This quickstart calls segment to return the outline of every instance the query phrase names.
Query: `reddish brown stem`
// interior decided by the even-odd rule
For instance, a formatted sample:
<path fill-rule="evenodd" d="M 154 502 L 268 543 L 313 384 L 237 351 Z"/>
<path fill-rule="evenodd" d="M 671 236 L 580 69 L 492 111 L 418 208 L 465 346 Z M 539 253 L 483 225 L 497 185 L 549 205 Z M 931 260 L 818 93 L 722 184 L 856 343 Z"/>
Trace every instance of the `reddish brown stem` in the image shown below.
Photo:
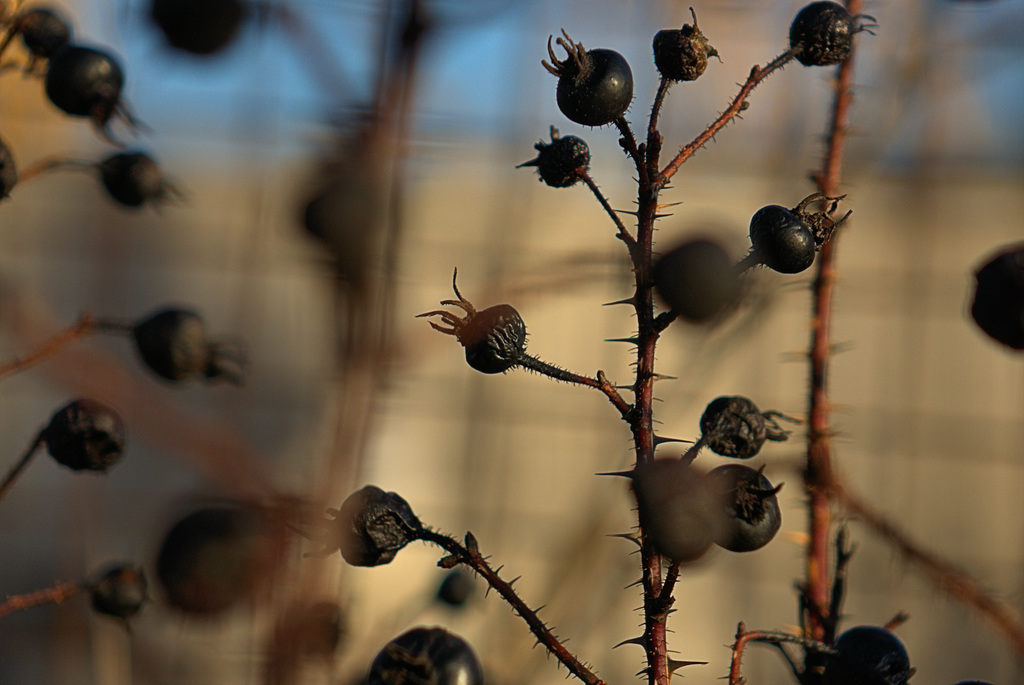
<path fill-rule="evenodd" d="M 729 685 L 740 685 L 745 682 L 741 674 L 741 666 L 743 653 L 747 645 L 751 642 L 756 642 L 780 645 L 784 643 L 790 643 L 800 645 L 806 650 L 825 655 L 835 654 L 835 651 L 826 644 L 803 637 L 775 631 L 747 631 L 741 621 L 738 625 L 735 641 L 732 647 L 732 654 L 728 681 Z"/>
<path fill-rule="evenodd" d="M 831 520 L 830 495 L 826 486 L 831 477 L 830 407 L 828 398 L 827 375 L 832 346 L 830 332 L 833 293 L 836 276 L 835 255 L 838 233 L 820 249 L 812 292 L 813 303 L 810 354 L 809 432 L 805 471 L 805 484 L 809 497 L 809 545 L 807 550 L 805 596 L 807 611 L 803 628 L 806 637 L 821 640 L 830 632 L 829 625 L 836 619 L 828 614 L 831 594 L 828 561 Z M 841 181 L 841 173 L 848 126 L 849 110 L 852 99 L 853 54 L 839 66 L 822 170 L 814 176 L 820 192 L 828 197 L 837 196 Z M 860 11 L 860 0 L 848 0 L 847 7 L 855 17 Z"/>
<path fill-rule="evenodd" d="M 91 315 L 85 312 L 77 322 L 67 329 L 55 335 L 38 348 L 29 354 L 19 358 L 0 363 L 0 378 L 24 369 L 55 355 L 65 347 L 73 342 L 94 332 L 97 328 L 96 322 Z"/>
<path fill-rule="evenodd" d="M 440 561 L 438 565 L 448 568 L 460 563 L 469 566 L 487 582 L 489 586 L 523 618 L 538 641 L 565 666 L 572 675 L 588 685 L 607 685 L 595 674 L 566 648 L 539 617 L 536 610 L 531 609 L 514 591 L 511 583 L 503 580 L 480 553 L 475 539 L 471 533 L 466 533 L 466 546 L 462 545 L 452 537 L 424 529 L 418 533 L 418 539 L 435 544 L 449 552 L 451 556 Z"/>
<path fill-rule="evenodd" d="M 0 617 L 14 612 L 48 604 L 57 604 L 80 591 L 83 586 L 78 580 L 68 582 L 60 582 L 49 588 L 30 593 L 8 597 L 4 602 L 0 603 Z"/>
<path fill-rule="evenodd" d="M 787 51 L 762 68 L 755 65 L 740 90 L 723 113 L 688 145 L 684 146 L 657 177 L 656 182 L 660 188 L 664 186 L 679 169 L 681 165 L 715 136 L 726 125 L 747 108 L 747 99 L 753 90 L 770 75 L 794 58 L 793 52 Z"/>

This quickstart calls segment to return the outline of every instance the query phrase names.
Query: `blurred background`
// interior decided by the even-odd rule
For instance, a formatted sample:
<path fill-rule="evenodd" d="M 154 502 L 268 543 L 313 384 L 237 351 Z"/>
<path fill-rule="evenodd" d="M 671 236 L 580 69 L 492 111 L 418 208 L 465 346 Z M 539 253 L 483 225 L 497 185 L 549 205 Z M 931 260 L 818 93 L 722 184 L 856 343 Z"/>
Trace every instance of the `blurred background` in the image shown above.
<path fill-rule="evenodd" d="M 113 136 L 152 154 L 186 198 L 130 211 L 109 200 L 94 175 L 59 171 L 29 179 L 0 204 L 0 361 L 23 355 L 83 314 L 134 319 L 172 302 L 197 309 L 213 337 L 246 343 L 252 366 L 245 386 L 162 383 L 140 365 L 127 338 L 95 335 L 30 369 L 0 379 L 0 464 L 13 464 L 58 407 L 82 394 L 105 400 L 123 414 L 129 430 L 126 460 L 105 477 L 74 474 L 39 456 L 0 504 L 0 594 L 18 594 L 89 575 L 112 559 L 144 565 L 154 598 L 126 630 L 78 598 L 0 618 L 0 682 L 90 685 L 356 683 L 381 645 L 413 625 L 443 625 L 473 643 L 492 683 L 560 683 L 565 678 L 507 606 L 480 586 L 460 609 L 436 602 L 439 552 L 415 542 L 384 568 L 354 568 L 299 542 L 282 557 L 271 589 L 221 615 L 198 619 L 170 608 L 155 581 L 154 560 L 167 527 L 197 503 L 277 491 L 323 511 L 368 482 L 401 494 L 425 523 L 460 537 L 469 529 L 522 595 L 610 683 L 630 682 L 644 665 L 640 648 L 612 646 L 639 634 L 639 575 L 632 544 L 612 536 L 636 525 L 625 482 L 592 475 L 631 466 L 630 435 L 602 395 L 521 372 L 487 377 L 467 367 L 459 344 L 414 317 L 450 297 L 454 268 L 462 294 L 479 307 L 512 303 L 528 323 L 531 353 L 578 372 L 631 383 L 631 347 L 603 341 L 632 334 L 628 308 L 601 306 L 631 293 L 629 262 L 607 216 L 584 187 L 553 190 L 516 165 L 531 159 L 552 125 L 589 143 L 592 174 L 615 208 L 631 210 L 636 186 L 614 130 L 579 128 L 556 110 L 553 78 L 541 65 L 548 36 L 564 29 L 586 46 L 618 49 L 633 66 L 636 99 L 627 118 L 642 128 L 658 82 L 649 44 L 655 32 L 691 21 L 688 2 L 266 0 L 249 2 L 238 31 L 221 51 L 203 57 L 174 48 L 151 22 L 149 1 L 65 1 L 53 6 L 73 24 L 76 41 L 118 54 L 126 75 L 125 100 L 147 130 L 136 134 L 114 121 Z M 973 272 L 1001 246 L 1024 239 L 1024 8 L 1019 0 L 874 0 L 864 6 L 880 27 L 858 37 L 855 99 L 844 184 L 853 215 L 840 239 L 832 375 L 836 466 L 846 484 L 915 540 L 976 577 L 996 598 L 1024 612 L 1024 358 L 983 335 L 968 317 Z M 820 162 L 832 71 L 793 64 L 757 88 L 744 115 L 683 167 L 662 201 L 682 203 L 659 225 L 658 246 L 668 248 L 688 234 L 711 232 L 742 257 L 750 216 L 766 203 L 793 206 L 814 189 L 807 176 Z M 747 395 L 761 407 L 800 417 L 807 410 L 808 278 L 758 271 L 741 311 L 710 329 L 674 324 L 661 339 L 657 412 L 661 435 L 694 440 L 704 406 L 718 395 Z M 770 443 L 755 460 L 782 489 L 783 533 L 758 553 L 713 555 L 682 573 L 670 626 L 674 658 L 710 662 L 679 672 L 693 683 L 725 677 L 737 621 L 759 629 L 794 629 L 806 517 L 799 479 L 805 437 L 798 426 L 788 443 Z M 1004 685 L 1024 681 L 1023 662 L 990 627 L 927 581 L 866 527 L 850 520 L 854 543 L 844 626 L 884 623 L 901 610 L 911 617 L 899 630 L 923 685 L 973 678 Z M 752 67 L 784 51 L 789 23 L 803 3 L 778 0 L 705 0 L 694 5 L 700 26 L 721 55 L 700 80 L 672 88 L 661 119 L 667 152 L 690 141 L 724 108 Z M 0 73 L 0 134 L 22 169 L 52 155 L 99 160 L 115 151 L 82 120 L 67 117 L 46 101 L 40 80 L 10 68 Z M 291 605 L 325 599 L 340 604 L 344 636 L 333 657 L 302 659 L 272 677 L 274 625 Z M 751 648 L 744 662 L 748 683 L 788 683 L 787 667 L 772 650 Z M 711 469 L 721 458 L 708 452 L 698 462 Z M 24 60 L 16 44 L 3 57 Z"/>

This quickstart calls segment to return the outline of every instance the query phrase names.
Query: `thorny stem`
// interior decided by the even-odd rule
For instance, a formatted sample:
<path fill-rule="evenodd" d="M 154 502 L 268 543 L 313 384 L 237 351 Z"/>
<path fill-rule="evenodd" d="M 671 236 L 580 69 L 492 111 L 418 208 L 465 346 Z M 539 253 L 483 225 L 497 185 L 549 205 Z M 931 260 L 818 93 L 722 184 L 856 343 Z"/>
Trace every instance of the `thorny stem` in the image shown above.
<path fill-rule="evenodd" d="M 803 627 L 804 636 L 818 640 L 825 639 L 829 623 L 834 625 L 835 617 L 829 617 L 830 594 L 828 571 L 828 552 L 831 518 L 830 495 L 825 485 L 831 478 L 830 409 L 827 388 L 827 374 L 831 351 L 830 328 L 833 292 L 836 274 L 835 256 L 838 234 L 821 247 L 812 289 L 813 304 L 810 361 L 809 432 L 805 471 L 805 487 L 809 496 L 809 538 L 806 562 L 806 614 Z M 838 195 L 852 94 L 854 51 L 839 67 L 822 170 L 815 177 L 819 192 L 829 197 Z M 848 0 L 847 8 L 854 17 L 860 12 L 860 0 Z M 808 651 L 808 661 L 816 661 Z"/>
<path fill-rule="evenodd" d="M 623 117 L 619 117 L 614 122 L 615 126 L 619 129 L 621 136 L 619 140 L 620 144 L 633 161 L 637 169 L 640 183 L 645 185 L 648 181 L 647 169 L 644 158 L 639 149 L 633 132 L 629 125 L 628 121 Z"/>
<path fill-rule="evenodd" d="M 502 579 L 497 571 L 491 567 L 484 556 L 480 554 L 475 537 L 467 531 L 465 547 L 453 538 L 427 529 L 423 529 L 417 533 L 417 539 L 435 544 L 447 551 L 451 556 L 441 560 L 438 565 L 448 569 L 461 563 L 471 568 L 479 575 L 523 618 L 538 641 L 565 666 L 570 673 L 588 685 L 607 685 L 600 678 L 570 652 L 539 617 L 536 610 L 532 609 L 517 595 L 512 586 L 515 581 L 508 582 Z"/>
<path fill-rule="evenodd" d="M 728 681 L 729 685 L 742 685 L 745 681 L 741 674 L 741 666 L 743 653 L 748 643 L 757 642 L 780 645 L 784 643 L 791 643 L 799 645 L 808 651 L 824 655 L 835 655 L 836 651 L 824 643 L 803 637 L 775 631 L 747 631 L 744 625 L 741 621 L 738 625 L 735 641 L 732 647 L 732 655 Z"/>
<path fill-rule="evenodd" d="M 1024 657 L 1024 622 L 1011 606 L 988 595 L 978 581 L 966 573 L 954 567 L 908 538 L 881 514 L 871 508 L 858 497 L 851 493 L 836 480 L 832 479 L 825 484 L 828 494 L 838 502 L 844 509 L 884 538 L 905 558 L 920 569 L 940 588 L 957 600 L 974 610 L 992 625 L 1014 649 L 1018 655 Z"/>
<path fill-rule="evenodd" d="M 515 365 L 549 377 L 553 379 L 593 388 L 599 390 L 607 396 L 613 405 L 617 408 L 625 420 L 633 409 L 622 397 L 614 385 L 608 380 L 603 371 L 598 370 L 596 378 L 592 378 L 574 373 L 550 364 L 530 355 L 523 353 Z"/>
<path fill-rule="evenodd" d="M 48 604 L 57 604 L 72 596 L 84 588 L 80 581 L 58 582 L 52 587 L 26 594 L 7 597 L 0 605 L 0 617 L 14 612 Z"/>
<path fill-rule="evenodd" d="M 42 432 L 40 432 L 19 460 L 8 472 L 0 485 L 0 499 L 2 499 L 16 479 L 28 464 L 45 441 Z"/>
<path fill-rule="evenodd" d="M 636 240 L 630 233 L 616 211 L 612 207 L 591 177 L 585 169 L 578 172 L 580 177 L 589 188 L 615 224 L 618 230 L 617 237 L 625 243 L 631 254 L 636 246 Z"/>
<path fill-rule="evenodd" d="M 795 54 L 791 51 L 786 51 L 763 68 L 757 66 L 753 67 L 747 79 L 738 93 L 724 112 L 710 125 L 690 143 L 682 148 L 679 152 L 658 175 L 655 182 L 660 186 L 664 186 L 679 169 L 681 165 L 710 140 L 726 125 L 748 107 L 747 99 L 756 86 L 777 70 L 781 68 L 794 58 Z"/>

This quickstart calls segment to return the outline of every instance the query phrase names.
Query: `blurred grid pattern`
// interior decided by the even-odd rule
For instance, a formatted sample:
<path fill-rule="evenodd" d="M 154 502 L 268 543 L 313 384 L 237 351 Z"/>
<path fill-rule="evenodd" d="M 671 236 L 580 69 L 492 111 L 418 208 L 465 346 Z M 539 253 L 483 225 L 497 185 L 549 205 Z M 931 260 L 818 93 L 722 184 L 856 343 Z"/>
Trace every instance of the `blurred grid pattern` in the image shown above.
<path fill-rule="evenodd" d="M 106 479 L 72 476 L 40 458 L 0 505 L 0 533 L 6 543 L 0 589 L 11 594 L 86 574 L 113 557 L 151 563 L 161 531 L 185 503 L 253 480 L 238 464 L 266 465 L 280 486 L 332 507 L 365 481 L 402 493 L 425 522 L 458 535 L 471 529 L 529 602 L 610 682 L 629 682 L 642 663 L 638 648 L 609 649 L 637 633 L 637 572 L 629 543 L 609 537 L 634 525 L 624 481 L 591 475 L 630 466 L 629 434 L 600 395 L 523 373 L 487 378 L 466 367 L 458 344 L 413 318 L 449 296 L 455 266 L 461 292 L 480 307 L 510 301 L 529 324 L 531 352 L 548 361 L 629 384 L 630 349 L 604 340 L 629 336 L 633 324 L 624 308 L 600 306 L 630 292 L 628 264 L 607 217 L 584 189 L 550 190 L 521 168 L 551 124 L 587 139 L 595 156 L 591 172 L 618 209 L 632 207 L 630 170 L 610 130 L 578 130 L 556 111 L 553 79 L 539 66 L 547 36 L 565 26 L 577 41 L 623 51 L 637 76 L 633 123 L 642 120 L 655 85 L 648 36 L 690 19 L 686 3 L 501 2 L 427 2 L 435 20 L 421 57 L 398 199 L 370 220 L 402 231 L 386 299 L 350 297 L 338 286 L 324 249 L 300 230 L 301 209 L 365 110 L 386 3 L 309 1 L 268 4 L 228 54 L 206 63 L 168 53 L 145 24 L 143 2 L 68 4 L 78 32 L 125 55 L 131 102 L 154 132 L 142 141 L 190 192 L 185 205 L 128 213 L 112 205 L 84 174 L 56 174 L 28 182 L 0 207 L 0 354 L 7 359 L 83 312 L 134 317 L 168 301 L 195 304 L 214 331 L 248 341 L 254 364 L 247 387 L 161 387 L 137 368 L 126 340 L 95 338 L 32 370 L 2 380 L 0 427 L 9 461 L 72 390 L 87 388 L 121 399 L 132 430 L 129 457 Z M 995 595 L 1024 611 L 1024 371 L 1021 360 L 987 340 L 965 317 L 971 272 L 996 247 L 1024 236 L 1022 6 L 1009 0 L 973 3 L 919 1 L 871 4 L 879 35 L 862 37 L 854 131 L 845 179 L 855 217 L 842 239 L 834 336 L 842 345 L 833 365 L 837 466 L 850 486 L 919 541 L 978 577 Z M 352 683 L 382 643 L 414 623 L 443 624 L 470 639 L 486 662 L 490 683 L 556 683 L 564 678 L 508 609 L 492 596 L 457 614 L 432 604 L 438 554 L 415 544 L 385 568 L 361 569 L 295 556 L 292 583 L 277 590 L 270 607 L 245 608 L 213 624 L 182 619 L 157 600 L 134 622 L 131 635 L 89 612 L 83 600 L 12 615 L 0 621 L 0 659 L 6 683 L 260 684 L 268 629 L 278 608 L 297 596 L 339 596 L 353 628 L 335 665 L 308 664 L 302 683 Z M 750 214 L 765 203 L 794 204 L 811 190 L 806 178 L 820 154 L 829 72 L 790 67 L 757 89 L 748 113 L 682 169 L 664 200 L 683 202 L 660 226 L 659 246 L 693 232 L 715 231 L 741 255 Z M 747 394 L 762 406 L 798 416 L 806 409 L 807 278 L 757 273 L 748 302 L 734 318 L 711 330 L 674 327 L 662 337 L 658 369 L 678 379 L 658 386 L 662 434 L 694 440 L 703 405 L 718 394 Z M 798 620 L 793 581 L 801 575 L 803 515 L 797 466 L 803 449 L 800 433 L 762 455 L 773 481 L 783 481 L 784 534 L 756 555 L 715 555 L 684 573 L 671 626 L 678 658 L 711 662 L 683 673 L 706 683 L 724 674 L 734 627 L 787 628 Z M 923 683 L 979 678 L 996 683 L 1020 682 L 1024 670 L 995 634 L 904 565 L 891 548 L 853 521 L 857 549 L 846 610 L 852 623 L 881 624 L 903 609 L 913 618 L 899 629 Z M 716 115 L 752 66 L 776 56 L 796 3 L 727 0 L 696 5 L 700 25 L 724 57 L 701 80 L 672 92 L 663 117 L 666 148 L 686 142 Z M 22 161 L 59 153 L 98 158 L 108 151 L 83 124 L 58 117 L 31 82 L 9 74 L 1 84 L 0 133 Z M 392 335 L 383 359 L 339 358 L 367 324 Z M 768 650 L 752 650 L 746 660 L 748 682 L 783 682 L 786 667 Z M 241 447 L 229 462 L 213 450 L 191 451 L 188 437 L 203 431 Z M 360 303 L 389 303 L 383 317 L 361 311 Z"/>

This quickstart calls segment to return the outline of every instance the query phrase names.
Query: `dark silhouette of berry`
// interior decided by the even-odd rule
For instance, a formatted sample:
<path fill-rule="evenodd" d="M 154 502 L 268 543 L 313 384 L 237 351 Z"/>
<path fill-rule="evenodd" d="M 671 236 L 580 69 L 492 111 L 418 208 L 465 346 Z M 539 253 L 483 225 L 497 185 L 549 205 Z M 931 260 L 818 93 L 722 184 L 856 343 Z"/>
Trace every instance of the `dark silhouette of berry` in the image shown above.
<path fill-rule="evenodd" d="M 62 47 L 70 42 L 72 34 L 71 26 L 51 8 L 33 8 L 22 13 L 14 25 L 13 31 L 19 34 L 24 45 L 35 59 L 46 59 L 51 57 Z"/>
<path fill-rule="evenodd" d="M 854 18 L 845 7 L 834 2 L 823 1 L 810 3 L 799 12 L 791 25 L 789 34 L 790 48 L 795 54 L 797 61 L 806 66 L 824 66 L 837 64 L 845 60 L 851 53 L 853 35 L 860 30 Z"/>
<path fill-rule="evenodd" d="M 17 167 L 11 151 L 7 145 L 0 139 L 0 200 L 9 197 L 11 191 L 17 183 L 19 177 Z"/>
<path fill-rule="evenodd" d="M 395 492 L 386 492 L 375 486 L 367 485 L 349 496 L 338 510 L 328 509 L 327 513 L 334 519 L 327 523 L 327 532 L 321 539 L 326 548 L 316 554 L 325 556 L 338 548 L 347 563 L 356 566 L 376 566 L 386 564 L 421 531 L 422 525 L 406 501 Z"/>
<path fill-rule="evenodd" d="M 166 534 L 161 544 L 156 562 L 157 577 L 168 604 L 183 612 L 198 615 L 218 614 L 255 595 L 266 579 L 279 551 L 274 545 L 269 522 L 258 510 L 242 505 L 220 505 L 197 509 L 176 522 Z"/>
<path fill-rule="evenodd" d="M 452 569 L 445 576 L 438 588 L 437 597 L 441 602 L 454 607 L 464 606 L 472 594 L 475 586 L 474 580 L 471 574 L 461 569 Z"/>
<path fill-rule="evenodd" d="M 73 470 L 107 471 L 122 458 L 125 440 L 125 429 L 122 419 L 114 410 L 95 400 L 89 399 L 78 399 L 63 407 L 55 413 L 41 435 L 49 454 L 59 463 Z"/>
<path fill-rule="evenodd" d="M 235 37 L 247 12 L 247 5 L 241 0 L 151 0 L 150 17 L 172 47 L 198 55 L 207 55 L 215 53 L 226 47 Z"/>
<path fill-rule="evenodd" d="M 708 446 L 712 451 L 723 456 L 741 459 L 749 459 L 758 453 L 766 440 L 785 441 L 789 434 L 778 425 L 776 418 L 782 416 L 774 411 L 762 413 L 753 401 L 743 396 L 722 396 L 710 401 L 700 419 L 701 437 L 699 444 Z"/>
<path fill-rule="evenodd" d="M 1004 247 L 975 272 L 976 284 L 971 309 L 971 316 L 980 328 L 992 338 L 1013 349 L 1024 350 L 1024 243 Z"/>
<path fill-rule="evenodd" d="M 138 613 L 148 598 L 148 584 L 142 568 L 127 564 L 120 564 L 105 570 L 96 581 L 91 584 L 90 590 L 92 607 L 97 612 L 121 619 L 127 619 Z"/>
<path fill-rule="evenodd" d="M 679 459 L 657 459 L 637 465 L 632 474 L 632 485 L 637 501 L 641 528 L 653 541 L 660 553 L 677 562 L 692 562 L 702 557 L 711 547 L 723 524 L 721 512 L 715 506 L 705 475 L 694 468 L 688 461 Z"/>
<path fill-rule="evenodd" d="M 653 284 L 658 294 L 671 311 L 686 320 L 695 323 L 707 322 L 718 315 L 737 299 L 740 291 L 739 279 L 731 259 L 722 247 L 710 240 L 696 239 L 683 244 L 662 256 L 653 266 Z"/>
<path fill-rule="evenodd" d="M 776 487 L 759 471 L 740 464 L 726 464 L 713 469 L 708 475 L 713 498 L 721 510 L 724 525 L 718 530 L 714 542 L 725 549 L 736 552 L 746 552 L 760 549 L 773 539 L 781 526 L 781 514 L 776 495 L 781 486 Z"/>
<path fill-rule="evenodd" d="M 124 80 L 123 72 L 117 60 L 106 51 L 68 43 L 50 57 L 45 78 L 45 93 L 52 103 L 67 114 L 89 118 L 99 133 L 108 140 L 112 140 L 106 127 L 115 113 L 133 127 L 138 126 L 121 97 Z"/>
<path fill-rule="evenodd" d="M 455 336 L 465 349 L 466 360 L 471 367 L 483 373 L 493 374 L 505 372 L 526 360 L 525 348 L 527 335 L 525 324 L 518 312 L 511 306 L 506 304 L 496 305 L 479 311 L 461 295 L 453 279 L 453 288 L 459 300 L 443 300 L 440 304 L 457 306 L 466 312 L 466 316 L 461 318 L 450 312 L 439 310 L 423 313 L 418 317 L 439 316 L 448 328 L 430 321 L 431 327 L 443 333 Z"/>
<path fill-rule="evenodd" d="M 824 685 L 904 685 L 913 674 L 908 655 L 901 641 L 891 632 L 885 628 L 873 626 L 859 626 L 848 630 L 839 636 L 834 645 L 838 655 L 827 660 L 823 680 Z"/>
<path fill-rule="evenodd" d="M 717 57 L 719 53 L 710 44 L 697 25 L 697 19 L 694 9 L 690 8 L 694 24 L 684 24 L 681 29 L 660 30 L 653 39 L 653 48 L 655 65 L 663 78 L 678 81 L 693 81 L 703 74 L 707 67 L 709 57 Z"/>
<path fill-rule="evenodd" d="M 551 187 L 569 187 L 581 180 L 581 173 L 585 173 L 590 163 L 590 153 L 587 144 L 581 139 L 575 136 L 560 137 L 558 129 L 552 125 L 550 131 L 551 143 L 539 142 L 534 147 L 539 153 L 536 158 L 516 167 L 536 166 L 541 180 Z"/>
<path fill-rule="evenodd" d="M 223 379 L 236 384 L 243 382 L 242 369 L 245 363 L 245 355 L 239 347 L 220 342 L 213 342 L 208 339 L 204 322 L 198 314 L 191 310 L 173 307 L 157 310 L 132 326 L 131 333 L 138 353 L 145 365 L 160 377 L 172 382 L 179 382 L 195 378 L 210 380 Z"/>
<path fill-rule="evenodd" d="M 566 117 L 577 123 L 590 126 L 601 126 L 611 123 L 623 115 L 631 104 L 633 93 L 633 80 L 630 68 L 624 57 L 617 52 L 606 49 L 585 50 L 582 44 L 574 43 L 565 31 L 555 42 L 567 51 L 566 60 L 557 60 L 549 36 L 548 51 L 551 62 L 542 61 L 543 66 L 558 78 L 556 97 L 559 108 Z"/>
<path fill-rule="evenodd" d="M 484 681 L 482 667 L 472 647 L 461 638 L 439 627 L 431 628 L 418 627 L 404 633 L 387 644 L 375 657 L 370 667 L 367 681 L 367 685 L 411 685 L 420 683 L 434 685 L 482 685 Z"/>
<path fill-rule="evenodd" d="M 790 274 L 798 273 L 807 269 L 813 264 L 817 248 L 813 234 L 793 212 L 778 205 L 769 205 L 758 210 L 751 219 L 749 233 L 754 253 L 753 257 L 759 262 L 778 272 Z"/>
<path fill-rule="evenodd" d="M 138 207 L 147 203 L 158 203 L 179 192 L 165 178 L 158 164 L 147 154 L 137 151 L 114 154 L 98 164 L 102 183 L 110 197 L 122 205 L 129 207 Z"/>

